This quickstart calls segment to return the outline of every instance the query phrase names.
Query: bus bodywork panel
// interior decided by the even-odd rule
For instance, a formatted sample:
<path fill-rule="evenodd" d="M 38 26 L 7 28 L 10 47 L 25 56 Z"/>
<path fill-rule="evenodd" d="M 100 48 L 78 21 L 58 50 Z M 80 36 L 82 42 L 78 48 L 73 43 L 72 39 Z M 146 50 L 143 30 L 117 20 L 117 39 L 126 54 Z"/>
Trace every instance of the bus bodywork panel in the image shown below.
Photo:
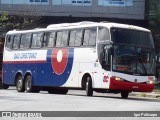
<path fill-rule="evenodd" d="M 131 91 L 140 92 L 151 92 L 154 88 L 154 84 L 139 83 L 132 82 L 128 82 L 116 80 L 112 78 L 110 80 L 110 85 L 109 89 L 112 90 L 126 91 L 130 91 L 131 93 Z"/>
<path fill-rule="evenodd" d="M 106 71 L 102 72 L 101 71 L 101 65 L 96 61 L 97 59 L 96 55 L 97 53 L 95 48 L 81 48 L 81 50 L 74 48 L 54 48 L 56 49 L 42 50 L 18 51 L 14 52 L 9 52 L 6 50 L 4 58 L 4 70 L 5 74 L 3 83 L 11 85 L 14 85 L 15 83 L 14 79 L 17 73 L 20 72 L 24 78 L 26 72 L 30 72 L 32 77 L 34 87 L 35 86 L 53 86 L 74 87 L 81 87 L 82 79 L 83 75 L 86 73 L 90 74 L 92 78 L 93 84 L 93 88 L 103 88 L 107 89 L 109 86 L 109 81 L 107 81 L 107 82 L 103 80 L 105 75 L 104 75 Z M 111 72 L 106 72 L 108 73 L 107 75 Z M 87 54 L 84 53 L 87 51 Z"/>
<path fill-rule="evenodd" d="M 14 79 L 18 71 L 22 71 L 22 75 L 24 78 L 25 73 L 28 71 L 30 71 L 32 76 L 33 84 L 33 85 L 38 86 L 62 86 L 67 80 L 70 74 L 72 69 L 73 61 L 74 49 L 51 49 L 49 50 L 40 50 L 38 51 L 34 50 L 22 52 L 18 51 L 14 52 L 14 53 L 6 51 L 4 58 L 4 73 L 5 71 L 4 82 L 5 84 L 9 84 L 13 85 L 14 83 Z M 10 61 L 5 61 L 5 59 L 9 60 Z"/>

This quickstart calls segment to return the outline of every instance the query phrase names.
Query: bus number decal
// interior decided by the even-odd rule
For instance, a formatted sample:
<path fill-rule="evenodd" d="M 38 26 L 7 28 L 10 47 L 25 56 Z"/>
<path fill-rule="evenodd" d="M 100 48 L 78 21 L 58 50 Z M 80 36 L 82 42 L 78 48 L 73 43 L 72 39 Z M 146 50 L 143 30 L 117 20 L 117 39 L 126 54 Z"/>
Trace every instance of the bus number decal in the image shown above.
<path fill-rule="evenodd" d="M 108 76 L 104 76 L 103 78 L 103 82 L 108 82 L 109 78 Z"/>

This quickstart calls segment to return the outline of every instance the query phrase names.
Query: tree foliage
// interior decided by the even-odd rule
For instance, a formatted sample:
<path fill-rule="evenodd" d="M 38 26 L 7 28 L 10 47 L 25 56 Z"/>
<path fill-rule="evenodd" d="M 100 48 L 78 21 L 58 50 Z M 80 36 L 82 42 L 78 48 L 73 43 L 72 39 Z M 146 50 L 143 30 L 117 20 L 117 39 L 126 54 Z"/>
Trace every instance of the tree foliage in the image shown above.
<path fill-rule="evenodd" d="M 156 1 L 154 0 L 150 0 L 150 17 L 149 26 L 154 36 L 155 35 L 156 36 L 158 34 L 160 34 L 160 8 L 158 6 Z"/>
<path fill-rule="evenodd" d="M 153 37 L 155 45 L 155 47 L 158 54 L 160 51 L 160 9 L 157 4 L 157 1 L 155 0 L 150 0 L 150 15 L 149 24 L 149 28 L 152 32 Z"/>
<path fill-rule="evenodd" d="M 5 29 L 6 31 L 14 29 L 25 29 L 30 27 L 35 24 L 36 24 L 40 21 L 41 17 L 37 16 L 25 15 L 27 14 L 18 16 L 16 15 L 9 15 L 6 13 L 4 13 L 0 15 L 0 27 L 1 29 Z"/>
<path fill-rule="evenodd" d="M 41 19 L 41 17 L 37 16 L 33 16 L 29 14 L 21 15 L 17 16 L 19 15 L 9 15 L 6 13 L 2 13 L 0 16 L 0 33 L 3 33 L 1 34 L 0 35 L 0 52 L 4 51 L 3 50 L 4 42 L 4 36 L 2 37 L 4 31 L 7 31 L 15 29 L 29 29 L 35 27 Z"/>

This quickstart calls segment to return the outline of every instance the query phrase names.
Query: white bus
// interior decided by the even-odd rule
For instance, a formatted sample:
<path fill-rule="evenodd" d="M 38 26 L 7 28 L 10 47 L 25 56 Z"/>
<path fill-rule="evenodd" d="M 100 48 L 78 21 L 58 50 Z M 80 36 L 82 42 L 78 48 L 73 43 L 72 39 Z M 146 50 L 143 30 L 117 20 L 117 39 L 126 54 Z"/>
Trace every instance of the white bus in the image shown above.
<path fill-rule="evenodd" d="M 107 92 L 114 93 L 121 93 L 121 98 L 128 98 L 129 93 L 133 91 L 142 92 L 150 92 L 154 89 L 155 71 L 155 54 L 153 41 L 151 33 L 148 29 L 130 25 L 121 24 L 105 22 L 89 22 L 85 22 L 56 24 L 50 25 L 46 28 L 29 30 L 17 31 L 18 30 L 9 31 L 6 35 L 6 39 L 3 57 L 3 85 L 8 86 L 15 85 L 18 92 L 38 92 L 41 90 L 46 90 L 50 93 L 55 94 L 66 94 L 69 89 L 82 89 L 86 90 L 86 96 L 93 96 L 93 91 L 107 93 Z"/>

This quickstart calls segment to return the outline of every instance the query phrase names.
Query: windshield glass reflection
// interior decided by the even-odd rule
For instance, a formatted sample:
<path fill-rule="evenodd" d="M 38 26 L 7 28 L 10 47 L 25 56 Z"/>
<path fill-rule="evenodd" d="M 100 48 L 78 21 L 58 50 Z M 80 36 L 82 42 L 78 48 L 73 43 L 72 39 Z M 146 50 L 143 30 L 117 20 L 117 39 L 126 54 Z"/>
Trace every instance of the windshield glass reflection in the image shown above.
<path fill-rule="evenodd" d="M 155 71 L 155 60 L 154 53 L 153 49 L 147 49 L 138 47 L 123 45 L 114 45 L 114 49 L 113 64 L 113 70 L 116 71 L 123 72 L 131 74 L 149 75 L 154 75 Z"/>

